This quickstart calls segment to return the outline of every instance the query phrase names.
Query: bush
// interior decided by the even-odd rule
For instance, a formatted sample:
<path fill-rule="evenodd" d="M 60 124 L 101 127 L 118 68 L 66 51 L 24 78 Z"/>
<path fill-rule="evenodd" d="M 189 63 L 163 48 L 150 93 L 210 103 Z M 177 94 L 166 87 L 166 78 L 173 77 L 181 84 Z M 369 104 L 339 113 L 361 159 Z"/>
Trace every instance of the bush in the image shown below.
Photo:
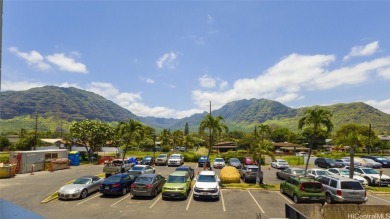
<path fill-rule="evenodd" d="M 199 159 L 201 155 L 197 154 L 193 152 L 187 152 L 183 154 L 184 157 L 184 161 L 187 162 L 198 162 Z"/>
<path fill-rule="evenodd" d="M 161 151 L 164 152 L 170 152 L 170 147 L 168 146 L 162 146 Z"/>

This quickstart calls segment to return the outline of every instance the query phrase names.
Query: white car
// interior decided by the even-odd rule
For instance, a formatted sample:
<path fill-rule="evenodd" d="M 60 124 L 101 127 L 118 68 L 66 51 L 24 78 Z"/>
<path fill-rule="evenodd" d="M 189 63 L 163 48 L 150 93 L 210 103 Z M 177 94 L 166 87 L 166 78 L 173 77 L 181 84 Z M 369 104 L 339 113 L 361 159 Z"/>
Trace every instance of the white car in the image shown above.
<path fill-rule="evenodd" d="M 201 198 L 210 198 L 219 200 L 220 194 L 220 190 L 219 183 L 220 185 L 220 180 L 214 171 L 206 170 L 202 170 L 199 174 L 196 179 L 196 180 L 193 191 L 193 197 L 194 199 Z"/>
<path fill-rule="evenodd" d="M 367 180 L 368 185 L 379 185 L 379 179 L 380 181 L 382 186 L 386 186 L 390 185 L 390 177 L 386 175 L 382 174 L 381 177 L 378 171 L 371 168 L 363 167 L 358 167 L 356 168 L 355 169 L 355 173 L 359 174 Z"/>
<path fill-rule="evenodd" d="M 330 175 L 329 172 L 325 171 L 327 170 L 322 169 L 318 169 L 314 168 L 315 169 L 308 169 L 307 171 L 307 175 L 311 176 L 315 178 L 316 178 L 320 176 L 325 176 Z"/>
<path fill-rule="evenodd" d="M 307 156 L 309 155 L 305 152 L 298 152 L 294 155 L 296 156 L 300 156 L 299 157 L 303 156 Z"/>
<path fill-rule="evenodd" d="M 350 173 L 348 169 L 332 168 L 330 168 L 326 170 L 330 175 L 337 175 L 350 178 L 349 177 L 349 175 Z M 367 180 L 361 176 L 360 175 L 354 174 L 353 179 L 354 179 L 358 181 L 363 185 L 368 185 Z"/>
<path fill-rule="evenodd" d="M 222 158 L 215 158 L 213 163 L 213 167 L 215 168 L 219 168 L 221 169 L 226 166 L 224 159 Z"/>
<path fill-rule="evenodd" d="M 278 169 L 284 169 L 289 168 L 289 166 L 288 162 L 282 159 L 276 159 L 271 162 L 271 167 Z"/>
<path fill-rule="evenodd" d="M 167 162 L 167 165 L 170 166 L 179 166 L 184 164 L 184 158 L 182 154 L 172 154 L 169 158 Z"/>

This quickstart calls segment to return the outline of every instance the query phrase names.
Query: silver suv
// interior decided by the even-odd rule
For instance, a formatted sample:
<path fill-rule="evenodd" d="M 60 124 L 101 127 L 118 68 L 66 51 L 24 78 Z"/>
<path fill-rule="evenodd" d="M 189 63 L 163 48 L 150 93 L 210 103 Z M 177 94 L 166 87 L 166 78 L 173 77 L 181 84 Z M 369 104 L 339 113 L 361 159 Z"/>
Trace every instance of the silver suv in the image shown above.
<path fill-rule="evenodd" d="M 359 181 L 339 176 L 319 176 L 316 180 L 322 183 L 325 190 L 325 198 L 327 203 L 330 204 L 335 202 L 352 203 L 357 203 L 362 204 L 367 201 L 366 191 L 363 187 Z"/>

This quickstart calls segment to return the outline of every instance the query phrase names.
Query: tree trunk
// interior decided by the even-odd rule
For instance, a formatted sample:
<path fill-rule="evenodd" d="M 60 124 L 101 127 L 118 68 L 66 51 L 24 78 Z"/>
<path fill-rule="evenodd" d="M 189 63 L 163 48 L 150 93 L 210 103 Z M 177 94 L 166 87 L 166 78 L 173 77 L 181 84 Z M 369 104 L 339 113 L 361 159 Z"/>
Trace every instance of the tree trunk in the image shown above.
<path fill-rule="evenodd" d="M 261 169 L 261 153 L 259 153 L 259 156 L 258 169 L 256 180 L 256 184 L 258 185 L 263 184 L 263 175 Z"/>
<path fill-rule="evenodd" d="M 309 151 L 309 152 L 305 166 L 305 171 L 304 175 L 306 178 L 308 166 L 312 151 L 312 146 L 311 144 Z"/>
<path fill-rule="evenodd" d="M 355 154 L 354 148 L 351 147 L 350 152 L 350 163 L 349 178 L 353 179 L 354 173 L 354 152 Z"/>

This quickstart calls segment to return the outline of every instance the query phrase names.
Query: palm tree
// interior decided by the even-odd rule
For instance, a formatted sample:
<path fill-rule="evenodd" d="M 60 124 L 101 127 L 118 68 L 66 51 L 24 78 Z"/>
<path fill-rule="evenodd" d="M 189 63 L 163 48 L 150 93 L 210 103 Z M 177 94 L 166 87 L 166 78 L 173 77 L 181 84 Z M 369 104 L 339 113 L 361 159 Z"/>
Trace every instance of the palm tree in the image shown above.
<path fill-rule="evenodd" d="M 129 146 L 130 145 L 135 141 L 136 142 L 140 142 L 141 140 L 144 136 L 144 128 L 142 124 L 138 121 L 131 119 L 127 122 L 123 122 L 123 121 L 119 123 L 116 129 L 116 133 L 122 141 L 122 142 L 125 146 L 125 151 L 124 151 L 122 160 L 124 160 L 126 154 Z"/>
<path fill-rule="evenodd" d="M 323 130 L 323 126 L 326 130 L 326 134 L 331 132 L 333 128 L 333 124 L 331 120 L 332 114 L 328 111 L 325 109 L 320 109 L 307 109 L 303 117 L 299 119 L 298 128 L 302 130 L 304 126 L 311 128 L 313 133 L 312 134 L 310 141 L 310 148 L 305 168 L 305 176 L 307 170 L 312 150 L 312 147 L 314 143 L 320 134 Z"/>
<path fill-rule="evenodd" d="M 213 143 L 214 138 L 216 137 L 218 138 L 223 130 L 226 130 L 224 131 L 228 132 L 228 128 L 226 124 L 224 124 L 224 118 L 221 116 L 214 117 L 210 114 L 207 114 L 202 120 L 201 122 L 198 130 L 200 134 L 203 134 L 206 129 L 210 130 L 209 131 L 209 143 L 208 158 L 209 158 Z"/>

